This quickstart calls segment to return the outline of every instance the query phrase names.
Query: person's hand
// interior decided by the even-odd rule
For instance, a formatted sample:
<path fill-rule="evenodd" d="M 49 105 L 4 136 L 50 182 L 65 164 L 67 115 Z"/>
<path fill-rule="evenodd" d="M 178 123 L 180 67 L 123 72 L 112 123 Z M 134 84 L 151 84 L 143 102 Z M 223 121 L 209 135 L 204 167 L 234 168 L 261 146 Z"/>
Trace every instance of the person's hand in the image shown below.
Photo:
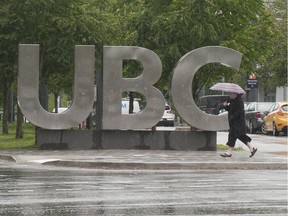
<path fill-rule="evenodd" d="M 226 100 L 223 104 L 223 106 L 227 107 L 226 106 L 228 105 Z"/>

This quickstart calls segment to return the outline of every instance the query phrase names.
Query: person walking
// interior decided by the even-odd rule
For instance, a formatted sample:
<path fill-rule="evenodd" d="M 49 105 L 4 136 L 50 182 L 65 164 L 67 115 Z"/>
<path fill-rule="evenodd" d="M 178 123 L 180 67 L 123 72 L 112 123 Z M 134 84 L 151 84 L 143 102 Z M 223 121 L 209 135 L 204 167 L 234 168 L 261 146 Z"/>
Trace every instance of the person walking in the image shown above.
<path fill-rule="evenodd" d="M 223 103 L 224 109 L 228 110 L 228 117 L 229 127 L 228 142 L 225 144 L 229 147 L 227 151 L 223 154 L 220 155 L 223 157 L 232 157 L 232 151 L 235 145 L 237 139 L 238 139 L 244 143 L 249 149 L 251 153 L 249 157 L 253 157 L 257 151 L 257 148 L 255 148 L 251 145 L 251 141 L 252 139 L 248 136 L 246 135 L 245 114 L 244 108 L 244 104 L 241 97 L 241 94 L 231 93 L 229 93 L 229 97 L 228 100 Z"/>

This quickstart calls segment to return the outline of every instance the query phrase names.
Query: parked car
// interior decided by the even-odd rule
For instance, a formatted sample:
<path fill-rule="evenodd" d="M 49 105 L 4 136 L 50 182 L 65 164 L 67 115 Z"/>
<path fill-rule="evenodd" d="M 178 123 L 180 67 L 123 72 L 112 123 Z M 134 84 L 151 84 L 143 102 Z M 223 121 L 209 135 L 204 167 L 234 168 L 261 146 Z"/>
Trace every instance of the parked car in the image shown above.
<path fill-rule="evenodd" d="M 224 115 L 228 115 L 228 111 L 225 110 L 227 109 L 222 109 L 220 110 L 218 115 L 221 115 L 219 116 Z M 246 108 L 250 102 L 244 102 L 244 109 L 246 109 Z"/>
<path fill-rule="evenodd" d="M 58 113 L 62 113 L 68 110 L 68 107 L 58 107 Z M 52 113 L 56 113 L 56 109 L 54 108 L 52 111 Z"/>
<path fill-rule="evenodd" d="M 224 103 L 227 99 L 228 96 L 226 95 L 206 95 L 208 96 L 203 96 L 199 98 L 199 100 L 198 107 L 203 111 L 208 114 L 218 115 L 220 112 L 220 108 L 221 108 L 220 104 Z"/>
<path fill-rule="evenodd" d="M 263 119 L 265 115 L 265 112 L 268 112 L 273 104 L 273 102 L 252 102 L 250 103 L 249 103 L 245 110 L 245 119 L 247 131 L 252 134 L 258 132 L 256 131 L 260 131 L 263 133 L 265 133 L 264 128 L 264 123 Z"/>
<path fill-rule="evenodd" d="M 244 102 L 244 107 L 245 111 L 246 109 L 250 103 L 251 102 Z"/>
<path fill-rule="evenodd" d="M 161 119 L 157 124 L 156 126 L 172 126 L 172 127 L 174 126 L 175 118 L 175 114 L 171 108 L 168 104 L 165 104 L 165 109 L 163 115 Z"/>
<path fill-rule="evenodd" d="M 267 114 L 264 118 L 264 124 L 265 122 L 264 130 L 265 133 L 272 132 L 274 136 L 278 136 L 280 132 L 282 132 L 286 135 L 287 135 L 288 113 L 288 101 L 284 102 L 278 102 L 274 103 L 270 110 L 265 114 Z"/>

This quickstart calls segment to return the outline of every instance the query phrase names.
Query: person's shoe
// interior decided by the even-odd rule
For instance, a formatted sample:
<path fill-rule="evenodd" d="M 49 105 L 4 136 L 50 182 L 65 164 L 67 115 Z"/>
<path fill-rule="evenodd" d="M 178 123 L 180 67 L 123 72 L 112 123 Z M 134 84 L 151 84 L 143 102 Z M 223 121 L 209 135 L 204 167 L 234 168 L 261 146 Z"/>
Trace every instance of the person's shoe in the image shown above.
<path fill-rule="evenodd" d="M 225 157 L 232 157 L 232 154 L 230 154 L 226 152 L 227 153 L 221 154 L 220 155 L 220 156 Z"/>
<path fill-rule="evenodd" d="M 253 157 L 257 151 L 257 148 L 253 148 L 253 152 L 252 150 L 250 157 Z"/>

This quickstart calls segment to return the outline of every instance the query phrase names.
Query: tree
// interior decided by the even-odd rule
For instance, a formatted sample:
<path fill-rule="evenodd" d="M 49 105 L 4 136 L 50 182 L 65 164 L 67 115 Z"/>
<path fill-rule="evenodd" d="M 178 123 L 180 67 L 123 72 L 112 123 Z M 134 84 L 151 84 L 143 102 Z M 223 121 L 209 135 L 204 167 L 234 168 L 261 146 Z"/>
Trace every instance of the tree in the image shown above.
<path fill-rule="evenodd" d="M 205 46 L 220 45 L 235 49 L 243 53 L 242 69 L 240 74 L 244 73 L 253 68 L 254 63 L 265 56 L 269 46 L 269 41 L 271 38 L 271 27 L 272 23 L 263 3 L 262 0 L 257 0 L 253 1 L 247 0 L 240 1 L 236 0 L 226 0 L 222 1 L 214 0 L 199 0 L 183 1 L 179 0 L 171 1 L 127 1 L 122 4 L 123 11 L 120 9 L 115 10 L 116 15 L 120 16 L 119 21 L 120 39 L 124 41 L 129 45 L 136 45 L 145 47 L 154 51 L 160 56 L 163 66 L 163 74 L 161 79 L 157 84 L 165 94 L 168 88 L 168 81 L 175 65 L 179 58 L 188 52 L 197 48 Z M 227 80 L 231 79 L 238 80 L 234 71 L 224 68 L 218 65 L 212 64 L 204 67 L 195 75 L 193 86 L 193 94 L 195 98 L 201 87 L 200 83 L 209 85 L 224 76 Z M 136 4 L 140 5 L 141 10 L 136 8 Z M 126 19 L 120 18 L 125 15 Z"/>
<path fill-rule="evenodd" d="M 267 54 L 267 56 L 258 63 L 258 68 L 257 73 L 258 77 L 262 79 L 262 85 L 265 89 L 274 88 L 281 86 L 287 85 L 287 1 L 283 0 L 276 0 L 270 2 L 267 7 L 272 16 L 274 21 L 274 25 L 272 30 L 273 34 L 272 40 L 270 46 L 270 50 Z"/>
<path fill-rule="evenodd" d="M 91 44 L 96 45 L 97 54 L 102 51 L 99 49 L 103 44 L 107 27 L 105 15 L 101 14 L 101 9 L 104 5 L 105 1 L 100 0 L 96 1 L 82 0 L 61 1 L 47 0 L 28 0 L 24 1 L 12 0 L 2 0 L 0 7 L 0 29 L 1 33 L 0 38 L 0 55 L 1 59 L 0 66 L 1 80 L 9 88 L 16 79 L 17 75 L 14 71 L 17 64 L 18 54 L 18 43 L 33 44 L 40 44 L 40 85 L 54 79 L 52 78 L 61 76 L 61 81 L 66 80 L 60 85 L 67 93 L 72 85 L 69 82 L 73 73 L 73 53 L 74 45 L 79 44 Z M 51 84 L 50 88 L 51 92 L 59 92 L 59 82 Z M 4 98 L 6 93 L 2 93 Z M 4 103 L 2 107 L 7 107 Z M 5 91 L 7 88 L 3 85 Z M 4 118 L 6 112 L 4 110 Z"/>

